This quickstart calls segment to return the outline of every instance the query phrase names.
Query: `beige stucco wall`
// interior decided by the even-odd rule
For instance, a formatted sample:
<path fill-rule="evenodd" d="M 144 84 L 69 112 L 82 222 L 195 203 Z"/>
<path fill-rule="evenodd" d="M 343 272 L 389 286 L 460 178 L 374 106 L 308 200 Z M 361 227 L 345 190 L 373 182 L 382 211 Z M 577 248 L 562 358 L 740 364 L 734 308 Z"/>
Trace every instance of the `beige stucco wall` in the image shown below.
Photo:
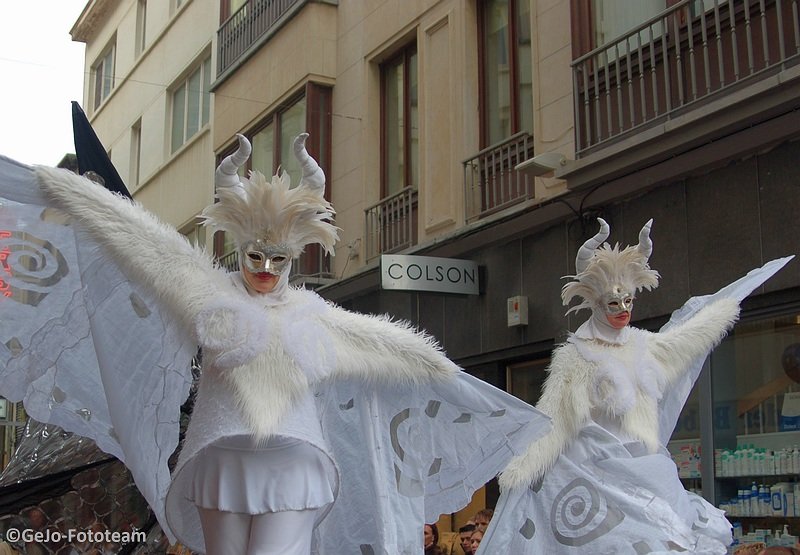
<path fill-rule="evenodd" d="M 186 0 L 179 10 L 171 10 L 171 1 L 147 2 L 146 48 L 139 57 L 135 57 L 136 13 L 136 0 L 108 3 L 111 7 L 90 34 L 86 44 L 86 67 L 88 71 L 116 34 L 115 86 L 111 94 L 96 111 L 92 109 L 92 78 L 86 80 L 83 104 L 93 126 L 106 148 L 111 151 L 112 161 L 136 199 L 169 223 L 183 229 L 202 208 L 213 201 L 213 182 L 214 156 L 210 131 L 213 114 L 208 125 L 174 153 L 170 153 L 171 102 L 171 88 L 187 76 L 203 58 L 210 54 L 214 65 L 213 42 L 219 22 L 219 6 L 217 0 Z M 138 186 L 132 183 L 132 126 L 141 119 L 140 169 Z"/>

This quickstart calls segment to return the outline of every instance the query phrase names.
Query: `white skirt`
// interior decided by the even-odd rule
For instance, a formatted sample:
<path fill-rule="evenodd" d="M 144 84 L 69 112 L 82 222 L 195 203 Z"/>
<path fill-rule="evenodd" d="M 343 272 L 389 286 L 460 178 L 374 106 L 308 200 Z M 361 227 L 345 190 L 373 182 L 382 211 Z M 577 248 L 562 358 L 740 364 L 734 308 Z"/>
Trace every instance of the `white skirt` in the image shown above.
<path fill-rule="evenodd" d="M 197 464 L 190 495 L 195 505 L 205 508 L 233 512 L 252 514 L 320 508 L 334 502 L 334 486 L 330 481 L 327 469 L 328 460 L 324 453 L 309 443 L 298 439 L 279 436 L 273 437 L 264 445 L 255 444 L 251 437 L 238 436 L 221 440 L 206 447 L 197 457 Z"/>

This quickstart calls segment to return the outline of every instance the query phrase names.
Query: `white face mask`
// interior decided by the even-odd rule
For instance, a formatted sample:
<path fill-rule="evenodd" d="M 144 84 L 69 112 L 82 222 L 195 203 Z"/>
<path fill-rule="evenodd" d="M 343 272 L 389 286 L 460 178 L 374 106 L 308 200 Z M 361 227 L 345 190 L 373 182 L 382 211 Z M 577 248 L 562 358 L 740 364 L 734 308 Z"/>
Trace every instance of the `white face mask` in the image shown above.
<path fill-rule="evenodd" d="M 625 312 L 632 312 L 634 296 L 631 292 L 627 291 L 621 286 L 615 285 L 610 292 L 606 293 L 603 297 L 603 305 L 605 313 L 611 316 L 615 316 Z"/>
<path fill-rule="evenodd" d="M 241 248 L 241 257 L 243 265 L 251 272 L 255 274 L 264 273 L 268 273 L 279 276 L 284 274 L 291 266 L 291 252 L 287 247 L 280 245 L 274 245 L 266 243 L 260 240 L 254 240 L 246 242 Z"/>

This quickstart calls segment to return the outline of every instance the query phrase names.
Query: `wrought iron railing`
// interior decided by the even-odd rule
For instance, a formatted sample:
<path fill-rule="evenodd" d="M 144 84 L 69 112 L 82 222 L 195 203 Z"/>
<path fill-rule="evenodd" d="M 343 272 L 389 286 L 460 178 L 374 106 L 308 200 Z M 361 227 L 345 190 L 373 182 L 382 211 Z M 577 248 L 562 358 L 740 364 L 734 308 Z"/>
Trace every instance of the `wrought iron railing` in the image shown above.
<path fill-rule="evenodd" d="M 800 21 L 798 0 L 683 0 L 618 38 L 602 45 L 572 62 L 576 145 L 578 155 L 642 127 L 668 119 L 690 106 L 695 106 L 743 83 L 767 75 L 797 61 L 800 56 Z"/>
<path fill-rule="evenodd" d="M 396 252 L 416 244 L 417 202 L 417 190 L 412 187 L 407 187 L 383 199 L 378 203 L 365 209 L 366 225 L 366 259 L 369 260 L 383 253 L 389 253 Z"/>
<path fill-rule="evenodd" d="M 515 166 L 533 156 L 533 137 L 524 131 L 510 137 L 505 141 L 482 150 L 472 157 L 463 162 L 464 174 L 466 220 L 472 221 L 533 197 L 534 193 L 534 180 L 523 173 L 514 170 Z"/>
<path fill-rule="evenodd" d="M 288 10 L 297 4 L 304 3 L 308 0 L 248 0 L 222 24 L 218 31 L 218 75 L 222 74 L 225 70 L 236 62 L 256 41 L 270 30 Z"/>

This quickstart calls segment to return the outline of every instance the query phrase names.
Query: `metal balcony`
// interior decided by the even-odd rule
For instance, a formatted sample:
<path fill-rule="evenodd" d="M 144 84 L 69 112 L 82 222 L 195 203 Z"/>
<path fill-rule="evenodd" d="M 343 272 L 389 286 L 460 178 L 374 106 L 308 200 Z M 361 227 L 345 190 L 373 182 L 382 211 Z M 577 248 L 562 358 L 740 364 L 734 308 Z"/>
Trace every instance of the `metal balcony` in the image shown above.
<path fill-rule="evenodd" d="M 230 67 L 264 36 L 271 30 L 286 19 L 286 15 L 295 8 L 299 8 L 309 0 L 248 0 L 245 4 L 228 18 L 218 30 L 218 63 L 217 76 L 221 75 Z"/>
<path fill-rule="evenodd" d="M 533 137 L 525 131 L 514 135 L 502 142 L 482 150 L 472 157 L 463 162 L 466 211 L 466 220 L 470 222 L 481 218 L 533 197 L 534 193 L 534 180 L 525 174 L 514 170 L 515 166 L 533 156 Z"/>
<path fill-rule="evenodd" d="M 412 187 L 407 187 L 383 199 L 378 203 L 365 210 L 366 224 L 366 259 L 370 260 L 381 254 L 397 252 L 415 244 L 417 239 L 417 190 Z"/>
<path fill-rule="evenodd" d="M 662 122 L 691 109 L 699 109 L 712 99 L 778 72 L 797 62 L 800 57 L 800 21 L 798 0 L 682 0 L 648 21 L 572 62 L 577 155 L 586 155 L 591 151 L 620 139 L 634 131 Z"/>

